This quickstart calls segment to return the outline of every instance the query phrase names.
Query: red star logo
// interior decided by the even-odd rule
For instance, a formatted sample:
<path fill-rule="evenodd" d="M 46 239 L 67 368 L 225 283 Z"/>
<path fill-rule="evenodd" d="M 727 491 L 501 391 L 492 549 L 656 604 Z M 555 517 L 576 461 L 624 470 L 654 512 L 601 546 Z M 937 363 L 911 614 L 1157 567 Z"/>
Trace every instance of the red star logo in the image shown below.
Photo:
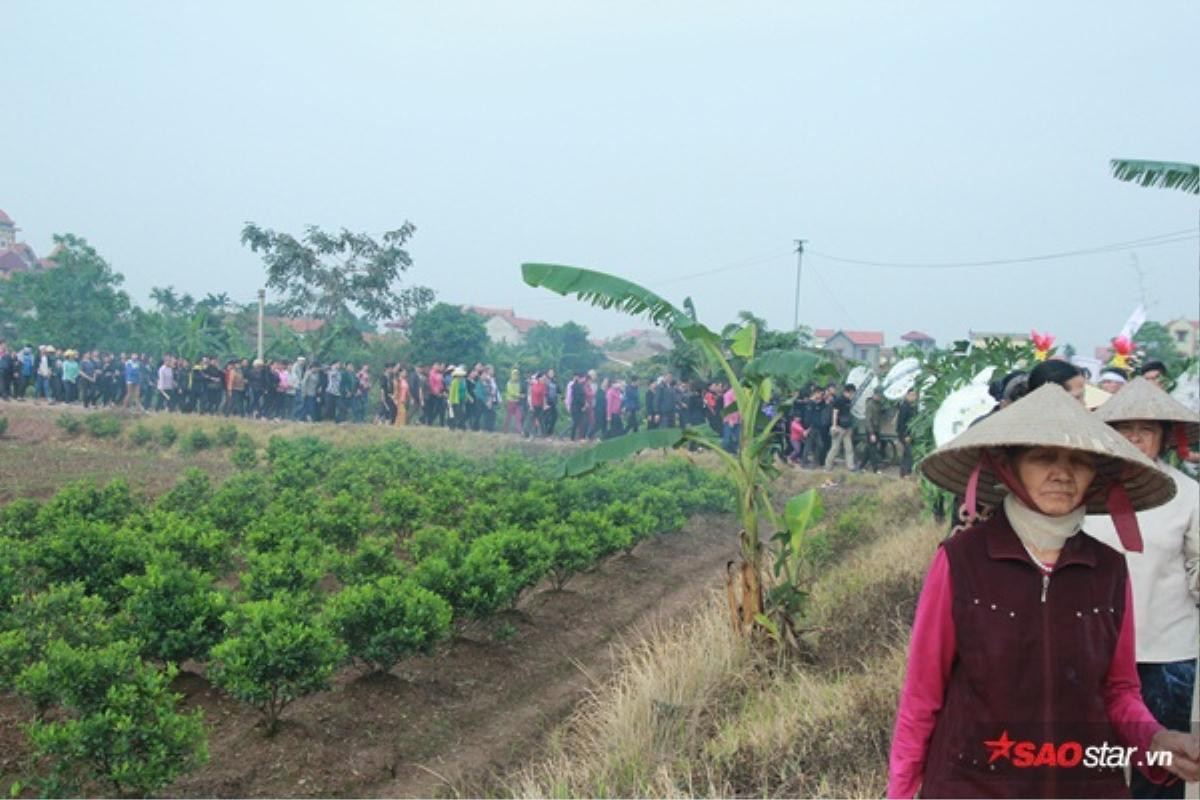
<path fill-rule="evenodd" d="M 1011 759 L 1011 749 L 1016 742 L 1008 738 L 1007 730 L 1004 730 L 998 740 L 986 741 L 983 744 L 992 751 L 988 762 L 990 764 L 1001 758 Z"/>

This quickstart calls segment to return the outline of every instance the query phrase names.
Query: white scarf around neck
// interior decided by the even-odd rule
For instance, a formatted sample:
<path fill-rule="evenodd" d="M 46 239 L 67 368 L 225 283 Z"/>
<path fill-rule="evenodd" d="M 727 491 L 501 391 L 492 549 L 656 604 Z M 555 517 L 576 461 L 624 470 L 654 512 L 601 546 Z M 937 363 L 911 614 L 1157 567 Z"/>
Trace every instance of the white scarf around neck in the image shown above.
<path fill-rule="evenodd" d="M 1004 497 L 1003 504 L 1006 515 L 1014 531 L 1026 547 L 1041 551 L 1054 551 L 1061 550 L 1067 540 L 1081 530 L 1086 511 L 1085 507 L 1081 506 L 1061 516 L 1050 516 L 1031 509 L 1011 493 Z"/>

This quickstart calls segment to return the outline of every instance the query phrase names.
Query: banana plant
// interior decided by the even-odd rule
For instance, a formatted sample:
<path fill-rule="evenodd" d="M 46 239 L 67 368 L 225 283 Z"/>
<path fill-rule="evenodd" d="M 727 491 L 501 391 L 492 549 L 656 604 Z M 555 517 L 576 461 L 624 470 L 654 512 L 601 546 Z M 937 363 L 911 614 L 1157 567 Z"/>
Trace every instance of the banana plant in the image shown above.
<path fill-rule="evenodd" d="M 1109 164 L 1114 177 L 1123 181 L 1137 183 L 1145 187 L 1156 187 L 1176 189 L 1195 195 L 1200 193 L 1200 165 L 1184 162 L 1172 162 L 1126 159 L 1112 159 Z"/>
<path fill-rule="evenodd" d="M 773 505 L 769 490 L 769 480 L 777 474 L 770 448 L 774 422 L 762 412 L 777 379 L 809 380 L 831 366 L 821 355 L 805 351 L 772 351 L 756 355 L 758 326 L 752 322 L 737 329 L 728 340 L 697 321 L 689 300 L 684 302 L 687 313 L 646 288 L 607 273 L 565 265 L 527 262 L 521 266 L 525 283 L 577 298 L 598 307 L 644 316 L 695 347 L 733 390 L 735 399 L 724 413 L 740 413 L 742 434 L 736 452 L 726 452 L 707 426 L 646 430 L 611 439 L 579 452 L 562 462 L 561 476 L 582 475 L 607 462 L 623 459 L 645 449 L 675 447 L 692 443 L 715 454 L 736 489 L 741 563 L 726 576 L 734 625 L 743 633 L 769 620 L 774 609 L 764 608 L 763 574 L 764 552 L 759 523 L 765 518 L 775 531 L 788 528 Z"/>

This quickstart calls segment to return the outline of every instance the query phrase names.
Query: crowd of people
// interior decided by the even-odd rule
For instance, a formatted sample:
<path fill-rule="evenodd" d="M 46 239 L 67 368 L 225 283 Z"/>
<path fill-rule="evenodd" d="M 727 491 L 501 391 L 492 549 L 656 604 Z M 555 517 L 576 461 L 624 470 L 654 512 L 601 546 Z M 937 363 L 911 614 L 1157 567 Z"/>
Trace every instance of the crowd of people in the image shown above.
<path fill-rule="evenodd" d="M 492 365 L 437 362 L 427 365 L 395 363 L 374 374 L 369 365 L 337 360 L 323 364 L 302 356 L 293 360 L 201 357 L 193 361 L 169 354 L 155 359 L 145 354 L 60 351 L 53 346 L 10 348 L 0 340 L 0 400 L 33 398 L 35 402 L 316 422 L 374 422 L 391 425 L 422 425 L 576 440 L 602 440 L 641 429 L 708 425 L 729 452 L 737 451 L 741 433 L 735 393 L 725 382 L 684 382 L 668 372 L 643 384 L 637 377 L 604 377 L 593 370 L 577 372 L 561 382 L 554 369 L 522 371 L 513 368 L 502 382 Z M 861 417 L 851 413 L 859 394 L 856 385 L 812 385 L 768 401 L 763 412 L 777 432 L 771 447 L 780 459 L 798 467 L 831 470 L 839 459 L 851 471 L 880 471 L 892 458 L 884 443 L 894 442 L 902 477 L 913 473 L 911 423 L 917 412 L 917 391 L 911 388 L 895 408 L 886 401 L 878 384 L 860 407 Z M 990 385 L 999 409 L 1050 379 L 1082 399 L 1088 374 L 1062 360 L 1047 360 L 1030 372 L 1012 372 Z M 1123 370 L 1109 366 L 1094 383 L 1110 394 L 1133 376 Z M 1151 361 L 1138 371 L 1161 385 L 1167 371 L 1161 362 Z"/>
<path fill-rule="evenodd" d="M 573 440 L 597 440 L 640 429 L 710 422 L 719 434 L 722 428 L 721 413 L 725 387 L 715 383 L 702 391 L 667 374 L 650 381 L 643 389 L 637 378 L 600 377 L 595 370 L 578 372 L 561 383 L 554 369 L 510 372 L 502 383 L 492 366 L 480 363 L 470 366 L 439 362 L 427 365 L 395 363 L 374 374 L 369 365 L 336 360 L 326 364 L 301 356 L 293 360 L 201 357 L 193 361 L 169 354 L 156 358 L 144 353 L 109 353 L 30 345 L 12 349 L 0 340 L 0 400 L 33 398 L 33 402 L 317 422 L 376 422 L 392 425 L 420 424 L 462 430 L 507 432 L 534 438 L 560 435 Z"/>

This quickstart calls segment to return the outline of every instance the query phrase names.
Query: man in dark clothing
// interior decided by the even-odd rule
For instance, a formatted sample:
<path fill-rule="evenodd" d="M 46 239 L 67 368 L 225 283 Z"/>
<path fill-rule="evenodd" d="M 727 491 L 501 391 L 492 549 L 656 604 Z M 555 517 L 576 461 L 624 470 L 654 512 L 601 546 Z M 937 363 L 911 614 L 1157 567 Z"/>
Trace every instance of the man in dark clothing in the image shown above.
<path fill-rule="evenodd" d="M 881 445 L 880 438 L 883 422 L 883 388 L 877 385 L 872 395 L 867 401 L 865 425 L 867 436 L 864 455 L 864 462 L 862 467 L 864 471 L 869 468 L 876 473 L 880 472 L 881 452 Z"/>
<path fill-rule="evenodd" d="M 833 412 L 833 404 L 835 389 L 831 386 L 827 386 L 821 393 L 821 403 L 818 416 L 818 429 L 821 433 L 821 447 L 819 464 L 823 465 L 831 448 L 831 444 Z"/>
<path fill-rule="evenodd" d="M 14 359 L 12 354 L 8 351 L 4 342 L 0 340 L 0 399 L 8 401 L 10 398 Z"/>
<path fill-rule="evenodd" d="M 221 405 L 224 391 L 224 373 L 218 365 L 216 358 L 211 356 L 206 359 L 206 363 L 202 372 L 204 381 L 205 413 L 215 414 Z"/>
<path fill-rule="evenodd" d="M 577 437 L 583 439 L 587 439 L 586 394 L 586 376 L 582 373 L 577 373 L 570 388 L 570 413 L 572 425 L 570 438 L 574 441 Z"/>
<path fill-rule="evenodd" d="M 552 368 L 547 370 L 544 376 L 544 381 L 546 389 L 546 405 L 541 418 L 541 425 L 544 436 L 549 437 L 553 435 L 556 428 L 558 415 L 559 389 L 556 378 L 556 371 Z"/>
<path fill-rule="evenodd" d="M 916 400 L 917 394 L 915 387 L 908 390 L 900 407 L 897 419 L 897 437 L 901 447 L 901 454 L 900 473 L 901 477 L 906 477 L 912 473 L 913 460 L 912 449 L 912 440 L 910 428 L 911 423 L 917 412 Z"/>
<path fill-rule="evenodd" d="M 840 451 L 844 454 L 845 466 L 851 471 L 855 470 L 853 440 L 854 421 L 851 412 L 852 401 L 856 393 L 856 387 L 848 382 L 844 387 L 842 394 L 832 401 L 831 447 L 826 457 L 825 466 L 827 470 L 831 469 Z"/>
<path fill-rule="evenodd" d="M 657 404 L 657 392 L 659 384 L 658 379 L 655 379 L 647 386 L 644 399 L 646 426 L 650 430 L 658 427 L 656 404 Z"/>
<path fill-rule="evenodd" d="M 660 382 L 656 398 L 656 411 L 659 427 L 666 428 L 675 428 L 677 409 L 679 399 L 672 375 L 666 374 Z"/>
<path fill-rule="evenodd" d="M 626 432 L 635 432 L 639 429 L 638 414 L 640 407 L 640 398 L 636 377 L 629 377 L 623 394 L 622 407 L 624 414 L 624 424 Z"/>
<path fill-rule="evenodd" d="M 800 411 L 801 424 L 807 433 L 804 440 L 803 451 L 801 462 L 803 466 L 811 466 L 816 467 L 822 465 L 821 454 L 823 447 L 823 433 L 820 425 L 823 402 L 823 391 L 818 386 L 811 389 L 801 404 Z"/>

